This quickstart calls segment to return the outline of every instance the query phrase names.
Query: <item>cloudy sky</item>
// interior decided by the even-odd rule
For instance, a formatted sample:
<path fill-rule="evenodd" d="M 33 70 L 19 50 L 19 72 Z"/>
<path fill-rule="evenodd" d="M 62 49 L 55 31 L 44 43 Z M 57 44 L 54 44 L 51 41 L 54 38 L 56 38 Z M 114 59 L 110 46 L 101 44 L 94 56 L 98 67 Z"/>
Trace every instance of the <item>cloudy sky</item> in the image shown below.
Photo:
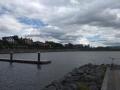
<path fill-rule="evenodd" d="M 65 43 L 84 44 L 89 44 L 93 46 L 106 46 L 111 45 L 116 46 L 120 45 L 120 0 L 0 0 L 0 37 L 5 36 L 13 35 L 26 36 L 26 35 L 34 39 L 34 40 L 38 40 L 42 41 L 49 40 L 57 42 Z"/>

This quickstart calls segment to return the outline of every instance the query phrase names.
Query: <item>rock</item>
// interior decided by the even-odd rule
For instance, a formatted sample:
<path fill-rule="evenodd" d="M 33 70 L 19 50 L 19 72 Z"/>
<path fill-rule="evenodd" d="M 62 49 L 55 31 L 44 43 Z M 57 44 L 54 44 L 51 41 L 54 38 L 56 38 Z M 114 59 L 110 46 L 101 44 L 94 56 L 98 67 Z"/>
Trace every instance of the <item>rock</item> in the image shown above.
<path fill-rule="evenodd" d="M 47 88 L 42 89 L 45 90 L 55 90 L 57 89 L 53 86 L 51 86 Z"/>
<path fill-rule="evenodd" d="M 96 87 L 98 86 L 92 85 L 88 88 L 90 88 L 90 90 L 100 90 Z"/>
<path fill-rule="evenodd" d="M 57 81 L 54 81 L 43 90 L 77 90 L 78 84 L 76 83 L 84 83 L 83 85 L 79 85 L 83 87 L 80 88 L 87 88 L 87 90 L 88 90 L 89 87 L 89 90 L 100 90 L 101 84 L 102 86 L 103 77 L 105 73 L 106 66 L 104 65 L 96 65 L 88 64 L 83 66 L 82 66 L 78 68 L 76 68 L 66 75 L 61 79 Z"/>

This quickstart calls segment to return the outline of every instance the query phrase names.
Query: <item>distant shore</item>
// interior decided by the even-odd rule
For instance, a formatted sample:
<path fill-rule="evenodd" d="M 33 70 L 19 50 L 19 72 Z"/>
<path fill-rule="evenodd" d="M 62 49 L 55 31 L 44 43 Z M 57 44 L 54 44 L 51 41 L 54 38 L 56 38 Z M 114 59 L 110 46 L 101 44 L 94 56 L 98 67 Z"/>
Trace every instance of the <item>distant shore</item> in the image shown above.
<path fill-rule="evenodd" d="M 77 52 L 82 51 L 89 51 L 87 52 L 92 51 L 120 51 L 120 50 L 85 50 L 71 49 L 0 49 L 0 54 L 7 54 L 12 52 L 15 53 L 30 53 L 43 52 L 43 53 L 46 52 L 70 52 L 68 51 L 73 52 L 79 51 Z"/>

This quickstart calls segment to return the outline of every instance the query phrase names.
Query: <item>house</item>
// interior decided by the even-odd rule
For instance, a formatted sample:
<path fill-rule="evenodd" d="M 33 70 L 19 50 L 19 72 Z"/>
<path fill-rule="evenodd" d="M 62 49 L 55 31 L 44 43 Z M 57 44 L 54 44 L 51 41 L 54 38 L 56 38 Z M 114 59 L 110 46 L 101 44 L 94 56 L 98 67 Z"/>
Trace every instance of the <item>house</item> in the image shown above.
<path fill-rule="evenodd" d="M 31 39 L 25 38 L 24 41 L 25 44 L 32 45 L 33 44 L 33 40 Z"/>
<path fill-rule="evenodd" d="M 5 41 L 9 42 L 10 43 L 15 43 L 14 37 L 12 36 L 8 36 L 10 37 L 2 37 L 2 40 Z"/>

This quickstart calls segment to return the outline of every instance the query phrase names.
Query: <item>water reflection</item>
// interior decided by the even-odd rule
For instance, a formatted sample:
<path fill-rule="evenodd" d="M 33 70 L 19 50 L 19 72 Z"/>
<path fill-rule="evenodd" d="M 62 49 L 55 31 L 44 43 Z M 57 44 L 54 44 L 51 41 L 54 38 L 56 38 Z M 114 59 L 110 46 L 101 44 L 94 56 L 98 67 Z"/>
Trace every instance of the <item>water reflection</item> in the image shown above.
<path fill-rule="evenodd" d="M 15 66 L 13 66 L 13 62 L 8 62 L 11 69 L 12 68 Z"/>
<path fill-rule="evenodd" d="M 41 70 L 41 65 L 39 64 L 37 64 L 37 69 L 40 70 Z"/>
<path fill-rule="evenodd" d="M 39 64 L 34 64 L 38 70 L 41 70 L 41 65 Z M 12 68 L 14 67 L 14 63 L 12 62 L 7 62 L 9 63 L 9 67 Z M 18 63 L 21 64 L 23 63 Z"/>

